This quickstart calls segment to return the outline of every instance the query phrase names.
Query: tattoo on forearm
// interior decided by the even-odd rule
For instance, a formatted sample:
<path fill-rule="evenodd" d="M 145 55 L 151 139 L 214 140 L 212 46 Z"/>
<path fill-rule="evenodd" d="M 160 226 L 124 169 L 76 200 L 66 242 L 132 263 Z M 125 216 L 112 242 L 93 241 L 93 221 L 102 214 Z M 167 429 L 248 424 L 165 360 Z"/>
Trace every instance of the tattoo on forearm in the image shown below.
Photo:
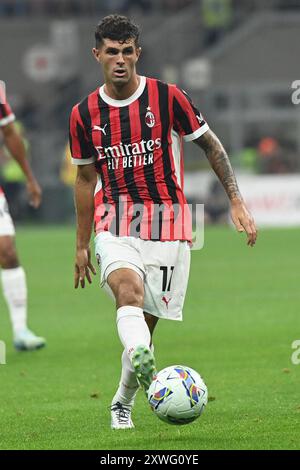
<path fill-rule="evenodd" d="M 209 161 L 211 166 L 222 183 L 227 194 L 230 199 L 237 198 L 241 198 L 241 197 L 237 183 L 229 158 L 224 148 L 219 140 L 215 134 L 211 131 L 207 131 L 205 134 L 195 141 L 204 151 Z"/>

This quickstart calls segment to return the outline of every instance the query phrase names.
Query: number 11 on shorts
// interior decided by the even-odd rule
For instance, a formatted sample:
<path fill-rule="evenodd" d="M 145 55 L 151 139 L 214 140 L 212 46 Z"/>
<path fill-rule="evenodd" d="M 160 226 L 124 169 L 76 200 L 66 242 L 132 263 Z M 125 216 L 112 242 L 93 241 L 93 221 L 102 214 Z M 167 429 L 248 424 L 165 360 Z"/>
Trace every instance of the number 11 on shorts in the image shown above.
<path fill-rule="evenodd" d="M 160 270 L 163 272 L 162 285 L 162 292 L 169 292 L 171 289 L 171 284 L 174 268 L 174 266 L 160 266 Z"/>

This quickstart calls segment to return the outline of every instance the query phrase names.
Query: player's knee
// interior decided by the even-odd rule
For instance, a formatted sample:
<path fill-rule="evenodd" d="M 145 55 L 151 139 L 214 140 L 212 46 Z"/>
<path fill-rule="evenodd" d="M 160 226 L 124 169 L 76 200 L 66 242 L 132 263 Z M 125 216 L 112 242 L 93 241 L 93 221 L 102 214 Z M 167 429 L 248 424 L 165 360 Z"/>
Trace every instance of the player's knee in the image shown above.
<path fill-rule="evenodd" d="M 124 281 L 119 284 L 117 296 L 117 302 L 119 307 L 128 305 L 140 307 L 143 305 L 143 300 L 144 295 L 141 286 L 134 282 L 128 282 Z"/>
<path fill-rule="evenodd" d="M 2 241 L 0 244 L 0 264 L 2 269 L 11 269 L 15 268 L 19 266 L 19 262 L 14 244 L 13 243 L 9 241 L 9 242 Z"/>

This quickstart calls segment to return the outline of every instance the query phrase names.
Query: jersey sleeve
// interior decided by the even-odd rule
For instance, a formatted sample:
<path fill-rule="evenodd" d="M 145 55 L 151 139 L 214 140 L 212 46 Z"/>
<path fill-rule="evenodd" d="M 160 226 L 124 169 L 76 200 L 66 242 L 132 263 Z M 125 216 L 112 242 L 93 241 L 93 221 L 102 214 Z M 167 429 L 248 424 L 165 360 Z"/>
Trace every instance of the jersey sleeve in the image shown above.
<path fill-rule="evenodd" d="M 11 109 L 10 105 L 7 102 L 3 104 L 0 104 L 0 127 L 3 127 L 9 124 L 14 121 L 15 121 L 15 116 Z"/>
<path fill-rule="evenodd" d="M 70 117 L 69 130 L 69 141 L 71 156 L 72 163 L 76 165 L 81 165 L 90 164 L 96 161 L 96 157 L 94 153 L 94 149 L 91 143 L 88 139 L 79 111 L 78 104 L 72 110 Z"/>
<path fill-rule="evenodd" d="M 193 102 L 186 92 L 175 86 L 174 88 L 173 103 L 174 129 L 182 136 L 185 141 L 192 141 L 198 138 L 206 132 L 209 128 L 208 124 L 207 124 L 199 110 L 195 106 Z"/>

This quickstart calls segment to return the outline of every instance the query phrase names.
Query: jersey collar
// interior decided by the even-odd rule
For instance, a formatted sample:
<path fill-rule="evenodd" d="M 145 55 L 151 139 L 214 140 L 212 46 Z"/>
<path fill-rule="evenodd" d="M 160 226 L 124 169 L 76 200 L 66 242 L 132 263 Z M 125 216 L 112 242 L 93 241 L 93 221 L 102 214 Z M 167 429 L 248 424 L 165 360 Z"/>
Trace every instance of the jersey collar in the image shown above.
<path fill-rule="evenodd" d="M 146 77 L 142 76 L 140 76 L 140 83 L 135 93 L 128 98 L 124 100 L 116 100 L 110 97 L 105 93 L 104 89 L 104 85 L 103 85 L 99 88 L 99 92 L 100 96 L 103 100 L 103 101 L 112 106 L 118 107 L 122 107 L 127 106 L 131 104 L 141 96 L 145 88 L 146 84 Z"/>

